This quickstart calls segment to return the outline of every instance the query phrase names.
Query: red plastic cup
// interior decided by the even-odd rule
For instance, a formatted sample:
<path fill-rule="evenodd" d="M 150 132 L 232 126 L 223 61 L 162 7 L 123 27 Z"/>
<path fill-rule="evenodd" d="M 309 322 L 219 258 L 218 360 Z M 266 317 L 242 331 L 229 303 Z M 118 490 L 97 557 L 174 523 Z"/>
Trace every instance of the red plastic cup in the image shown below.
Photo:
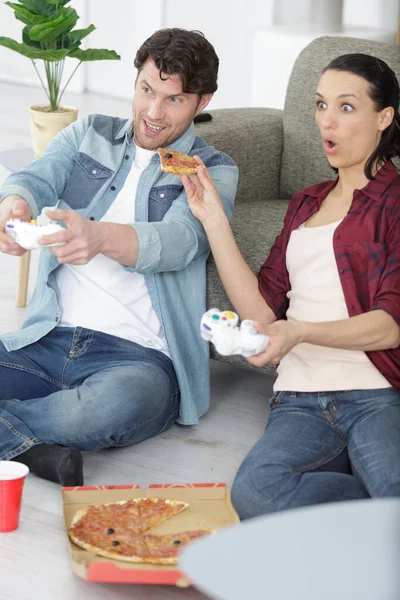
<path fill-rule="evenodd" d="M 25 478 L 29 471 L 28 467 L 22 463 L 11 461 L 0 461 L 0 532 L 9 532 L 18 529 L 23 486 Z"/>

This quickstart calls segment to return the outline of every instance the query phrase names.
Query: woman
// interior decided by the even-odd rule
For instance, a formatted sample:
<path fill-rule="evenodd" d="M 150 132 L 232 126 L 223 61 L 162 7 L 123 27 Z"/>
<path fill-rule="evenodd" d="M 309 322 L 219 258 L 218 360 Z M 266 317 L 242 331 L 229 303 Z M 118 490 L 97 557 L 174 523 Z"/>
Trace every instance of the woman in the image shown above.
<path fill-rule="evenodd" d="M 233 504 L 242 519 L 286 509 L 325 502 L 372 497 L 400 497 L 400 177 L 389 158 L 400 154 L 399 85 L 394 73 L 382 60 L 363 54 L 349 54 L 333 60 L 323 72 L 316 91 L 316 119 L 327 159 L 338 175 L 337 179 L 313 186 L 295 195 L 290 202 L 283 228 L 257 278 L 244 261 L 236 244 L 216 190 L 205 167 L 201 165 L 196 176 L 182 177 L 191 211 L 204 225 L 222 282 L 240 318 L 257 320 L 257 329 L 270 337 L 269 347 L 248 361 L 259 367 L 268 362 L 279 365 L 265 433 L 246 457 L 237 474 L 232 489 Z"/>

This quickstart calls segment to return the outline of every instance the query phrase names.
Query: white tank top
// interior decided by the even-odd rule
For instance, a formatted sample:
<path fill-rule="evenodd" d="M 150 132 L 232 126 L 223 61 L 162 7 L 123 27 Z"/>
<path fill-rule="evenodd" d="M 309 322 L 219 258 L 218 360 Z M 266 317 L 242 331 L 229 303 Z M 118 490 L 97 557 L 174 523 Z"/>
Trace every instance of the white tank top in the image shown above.
<path fill-rule="evenodd" d="M 287 321 L 320 322 L 341 320 L 349 318 L 343 291 L 338 272 L 333 246 L 333 234 L 340 221 L 317 227 L 300 227 L 292 232 L 287 249 L 286 262 L 290 280 L 291 288 L 287 295 L 289 302 Z M 302 391 L 306 392 L 343 390 L 350 389 L 377 389 L 392 386 L 371 362 L 363 351 L 338 349 L 304 343 L 294 347 L 282 360 L 277 369 L 278 376 L 274 386 L 274 391 Z"/>
<path fill-rule="evenodd" d="M 56 280 L 59 292 L 59 301 L 61 312 L 60 326 L 75 327 L 79 326 L 99 331 L 135 342 L 143 346 L 157 349 L 170 356 L 166 339 L 159 320 L 153 308 L 143 274 L 126 271 L 121 264 L 99 253 L 87 265 L 61 265 L 56 272 Z M 136 146 L 135 160 L 124 186 L 101 220 L 116 223 L 125 224 L 134 223 L 136 190 L 141 173 L 149 163 L 154 152 L 142 149 Z"/>

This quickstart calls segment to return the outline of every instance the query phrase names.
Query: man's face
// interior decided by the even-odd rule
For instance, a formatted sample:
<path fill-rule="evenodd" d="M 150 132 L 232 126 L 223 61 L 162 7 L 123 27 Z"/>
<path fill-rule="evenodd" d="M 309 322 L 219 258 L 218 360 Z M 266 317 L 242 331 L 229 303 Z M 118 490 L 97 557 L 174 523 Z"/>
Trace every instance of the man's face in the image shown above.
<path fill-rule="evenodd" d="M 209 102 L 212 94 L 205 94 L 200 100 L 197 94 L 182 93 L 182 83 L 178 75 L 167 76 L 163 81 L 160 77 L 159 71 L 152 59 L 148 59 L 136 80 L 133 107 L 134 137 L 135 143 L 143 149 L 154 150 L 160 147 L 167 147 L 184 133 L 190 125 L 193 119 Z"/>

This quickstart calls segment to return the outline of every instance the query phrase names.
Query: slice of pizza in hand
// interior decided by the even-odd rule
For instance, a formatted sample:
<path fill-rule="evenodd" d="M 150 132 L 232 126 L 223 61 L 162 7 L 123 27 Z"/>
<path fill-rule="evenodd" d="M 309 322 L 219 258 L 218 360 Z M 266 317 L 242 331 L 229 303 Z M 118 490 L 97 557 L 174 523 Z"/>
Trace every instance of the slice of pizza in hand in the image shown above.
<path fill-rule="evenodd" d="M 163 148 L 159 147 L 158 152 L 160 157 L 161 171 L 179 175 L 196 173 L 199 165 L 193 157 L 167 148 Z"/>
<path fill-rule="evenodd" d="M 189 505 L 188 503 L 172 500 L 160 498 L 138 498 L 139 512 L 143 532 L 147 531 L 169 518 L 186 509 Z"/>

